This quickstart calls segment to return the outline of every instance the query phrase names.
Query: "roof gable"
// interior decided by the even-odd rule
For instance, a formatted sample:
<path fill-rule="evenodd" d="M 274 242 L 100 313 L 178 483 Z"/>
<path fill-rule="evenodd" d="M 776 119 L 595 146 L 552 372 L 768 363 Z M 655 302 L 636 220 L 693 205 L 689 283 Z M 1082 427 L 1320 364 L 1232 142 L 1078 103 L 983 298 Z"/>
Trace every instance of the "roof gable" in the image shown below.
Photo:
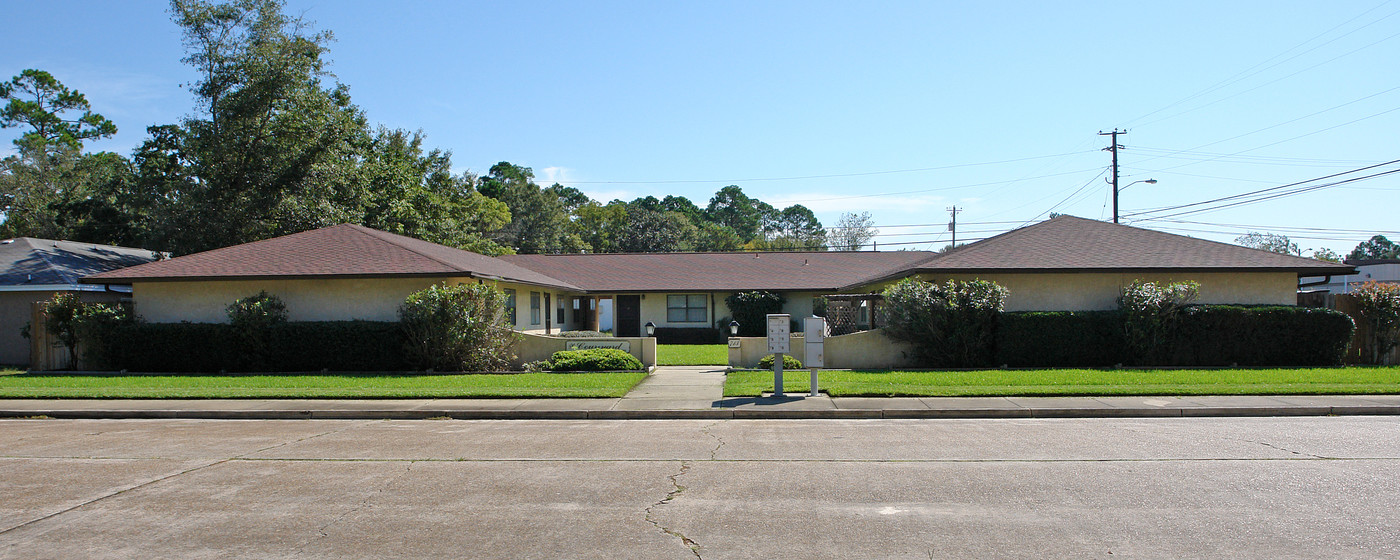
<path fill-rule="evenodd" d="M 88 277 L 94 282 L 176 280 L 189 279 L 282 277 L 338 277 L 459 275 L 570 289 L 575 287 L 543 274 L 487 256 L 352 224 L 343 224 L 184 256 Z"/>
<path fill-rule="evenodd" d="M 1014 230 L 930 257 L 903 272 L 941 272 L 1020 271 L 1025 272 L 1117 270 L 1283 271 L 1314 275 L 1347 274 L 1353 267 L 1152 230 L 1069 216 L 1060 216 L 1034 225 Z M 866 283 L 889 278 L 889 274 L 867 277 Z"/>
<path fill-rule="evenodd" d="M 155 252 L 145 249 L 25 237 L 0 241 L 0 285 L 10 286 L 29 285 L 78 285 L 85 276 L 151 262 L 157 258 Z"/>

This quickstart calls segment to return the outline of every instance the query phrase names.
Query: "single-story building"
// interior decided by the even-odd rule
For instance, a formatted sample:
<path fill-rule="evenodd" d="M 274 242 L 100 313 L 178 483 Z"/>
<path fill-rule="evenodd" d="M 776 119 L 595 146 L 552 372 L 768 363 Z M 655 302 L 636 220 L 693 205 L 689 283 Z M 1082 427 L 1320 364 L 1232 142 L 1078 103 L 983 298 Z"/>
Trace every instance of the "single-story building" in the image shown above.
<path fill-rule="evenodd" d="M 1357 272 L 1353 274 L 1319 278 L 1303 283 L 1307 292 L 1325 292 L 1335 294 L 1347 294 L 1356 288 L 1367 282 L 1373 281 L 1381 283 L 1400 284 L 1400 259 L 1348 259 L 1343 263 L 1355 268 Z"/>
<path fill-rule="evenodd" d="M 22 329 L 32 321 L 34 304 L 47 300 L 59 293 L 76 293 L 86 302 L 116 302 L 130 299 L 130 288 L 120 283 L 87 283 L 82 278 L 98 273 L 151 262 L 159 258 L 160 254 L 144 249 L 25 237 L 0 240 L 0 364 L 26 366 L 31 363 L 31 341 L 21 335 Z"/>
<path fill-rule="evenodd" d="M 1062 216 L 942 253 L 915 251 L 513 255 L 494 258 L 355 225 L 340 225 L 186 256 L 91 276 L 88 282 L 131 284 L 136 312 L 150 322 L 222 322 L 232 301 L 265 290 L 284 300 L 291 320 L 393 320 L 406 295 L 435 283 L 491 282 L 510 294 L 516 330 L 547 335 L 564 330 L 597 330 L 600 301 L 610 301 L 616 316 L 615 335 L 640 336 L 643 324 L 654 323 L 660 332 L 722 329 L 731 315 L 723 300 L 735 292 L 761 290 L 783 293 L 787 300 L 783 310 L 796 318 L 812 314 L 814 296 L 868 294 L 909 276 L 931 280 L 984 278 L 1010 288 L 1009 310 L 1076 310 L 1112 308 L 1122 288 L 1135 280 L 1194 280 L 1200 283 L 1202 303 L 1295 304 L 1299 277 L 1349 274 L 1352 267 L 1070 216 Z"/>

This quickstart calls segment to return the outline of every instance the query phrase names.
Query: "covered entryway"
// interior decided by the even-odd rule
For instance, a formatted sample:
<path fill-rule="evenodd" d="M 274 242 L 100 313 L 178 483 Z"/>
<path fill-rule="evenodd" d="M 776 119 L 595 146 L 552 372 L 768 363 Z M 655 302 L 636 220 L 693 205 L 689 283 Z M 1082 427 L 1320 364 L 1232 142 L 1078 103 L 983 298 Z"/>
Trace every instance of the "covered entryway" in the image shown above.
<path fill-rule="evenodd" d="M 617 295 L 616 299 L 615 316 L 615 330 L 614 335 L 618 337 L 636 337 L 641 336 L 641 297 L 637 295 Z"/>

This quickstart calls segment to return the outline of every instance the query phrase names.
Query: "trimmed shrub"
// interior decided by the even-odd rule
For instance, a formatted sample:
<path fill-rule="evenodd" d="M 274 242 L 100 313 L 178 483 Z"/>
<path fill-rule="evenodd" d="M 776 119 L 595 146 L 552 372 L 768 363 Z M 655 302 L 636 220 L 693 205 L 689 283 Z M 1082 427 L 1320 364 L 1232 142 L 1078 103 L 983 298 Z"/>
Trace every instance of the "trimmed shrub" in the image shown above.
<path fill-rule="evenodd" d="M 790 355 L 784 353 L 783 358 L 783 366 L 785 370 L 790 369 L 802 369 L 803 365 L 801 361 Z M 773 369 L 775 362 L 775 354 L 768 354 L 759 360 L 757 367 L 760 369 Z"/>
<path fill-rule="evenodd" d="M 627 352 L 613 348 L 596 349 L 570 350 L 554 352 L 549 361 L 549 370 L 554 371 L 614 371 L 637 370 L 643 369 L 642 362 Z"/>
<path fill-rule="evenodd" d="M 913 344 L 917 361 L 923 365 L 937 367 L 975 367 L 992 365 L 995 324 L 1008 293 L 1007 289 L 991 281 L 977 280 L 962 282 L 951 280 L 941 284 L 906 278 L 883 291 L 888 316 L 886 332 L 892 339 Z"/>
<path fill-rule="evenodd" d="M 1218 305 L 1188 306 L 1182 314 L 1179 327 L 1165 349 L 1170 360 L 1156 365 L 1211 366 L 1328 366 L 1341 364 L 1354 330 L 1354 323 L 1348 315 L 1334 310 L 1287 306 L 1264 306 L 1254 307 Z"/>
<path fill-rule="evenodd" d="M 256 371 L 267 371 L 270 365 L 270 348 L 273 338 L 270 329 L 275 325 L 284 324 L 287 320 L 287 312 L 285 304 L 279 298 L 263 290 L 257 294 L 242 298 L 225 307 L 229 322 L 235 333 L 242 350 L 240 354 L 243 361 L 237 369 Z"/>
<path fill-rule="evenodd" d="M 587 338 L 610 337 L 614 336 L 610 333 L 606 333 L 597 331 L 585 330 L 577 330 L 575 331 L 560 331 L 556 336 L 567 338 Z"/>
<path fill-rule="evenodd" d="M 739 337 L 755 337 L 766 336 L 766 323 L 768 314 L 781 313 L 782 307 L 786 300 L 781 294 L 764 291 L 737 292 L 724 299 L 732 315 L 732 321 L 739 322 Z M 723 328 L 729 328 L 727 322 Z"/>
<path fill-rule="evenodd" d="M 721 331 L 720 329 L 703 327 L 657 327 L 655 334 L 658 344 L 720 344 L 725 343 L 727 330 Z"/>
<path fill-rule="evenodd" d="M 435 285 L 409 295 L 399 310 L 400 320 L 405 332 L 406 351 L 411 363 L 418 367 L 449 371 L 502 371 L 507 369 L 514 358 L 513 347 L 518 335 L 511 329 L 506 312 L 507 295 L 495 288 L 484 284 L 461 284 L 457 285 Z"/>
<path fill-rule="evenodd" d="M 405 353 L 406 341 L 404 329 L 399 323 L 366 321 L 326 321 L 322 322 L 286 322 L 270 328 L 269 362 L 279 371 L 403 371 L 411 368 Z"/>
<path fill-rule="evenodd" d="M 1171 359 L 1171 342 L 1177 336 L 1183 312 L 1199 295 L 1199 284 L 1193 281 L 1187 281 L 1165 284 L 1136 280 L 1122 290 L 1118 301 L 1124 320 L 1124 335 L 1132 362 L 1139 365 L 1168 363 Z"/>
<path fill-rule="evenodd" d="M 1011 312 L 1001 314 L 998 320 L 996 336 L 996 363 L 1016 367 L 1107 367 L 1127 362 L 1127 354 L 1122 314 L 1116 311 L 1076 311 L 1072 312 Z"/>
<path fill-rule="evenodd" d="M 1400 341 L 1400 285 L 1368 281 L 1356 289 L 1350 294 L 1356 298 L 1360 318 L 1366 322 L 1371 336 L 1365 345 L 1371 350 L 1371 356 L 1362 356 L 1372 364 L 1381 364 L 1384 358 Z"/>

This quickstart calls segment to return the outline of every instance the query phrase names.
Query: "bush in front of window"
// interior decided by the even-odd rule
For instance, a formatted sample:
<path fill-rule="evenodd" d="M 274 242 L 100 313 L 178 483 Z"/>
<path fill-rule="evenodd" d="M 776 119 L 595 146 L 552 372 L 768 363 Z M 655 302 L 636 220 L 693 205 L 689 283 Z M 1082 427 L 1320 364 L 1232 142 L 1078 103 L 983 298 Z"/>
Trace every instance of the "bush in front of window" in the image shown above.
<path fill-rule="evenodd" d="M 731 312 L 734 321 L 739 322 L 739 337 L 753 337 L 766 336 L 766 323 L 768 314 L 781 313 L 782 307 L 786 300 L 781 294 L 765 291 L 751 291 L 736 293 L 726 297 L 725 301 Z"/>
<path fill-rule="evenodd" d="M 627 352 L 617 349 L 600 349 L 568 350 L 555 352 L 548 361 L 550 370 L 558 372 L 563 371 L 615 371 L 638 370 L 643 369 L 643 365 L 638 359 Z"/>
<path fill-rule="evenodd" d="M 566 338 L 600 338 L 613 337 L 612 333 L 606 333 L 598 331 L 584 330 L 577 330 L 573 331 L 561 331 L 555 336 Z"/>

